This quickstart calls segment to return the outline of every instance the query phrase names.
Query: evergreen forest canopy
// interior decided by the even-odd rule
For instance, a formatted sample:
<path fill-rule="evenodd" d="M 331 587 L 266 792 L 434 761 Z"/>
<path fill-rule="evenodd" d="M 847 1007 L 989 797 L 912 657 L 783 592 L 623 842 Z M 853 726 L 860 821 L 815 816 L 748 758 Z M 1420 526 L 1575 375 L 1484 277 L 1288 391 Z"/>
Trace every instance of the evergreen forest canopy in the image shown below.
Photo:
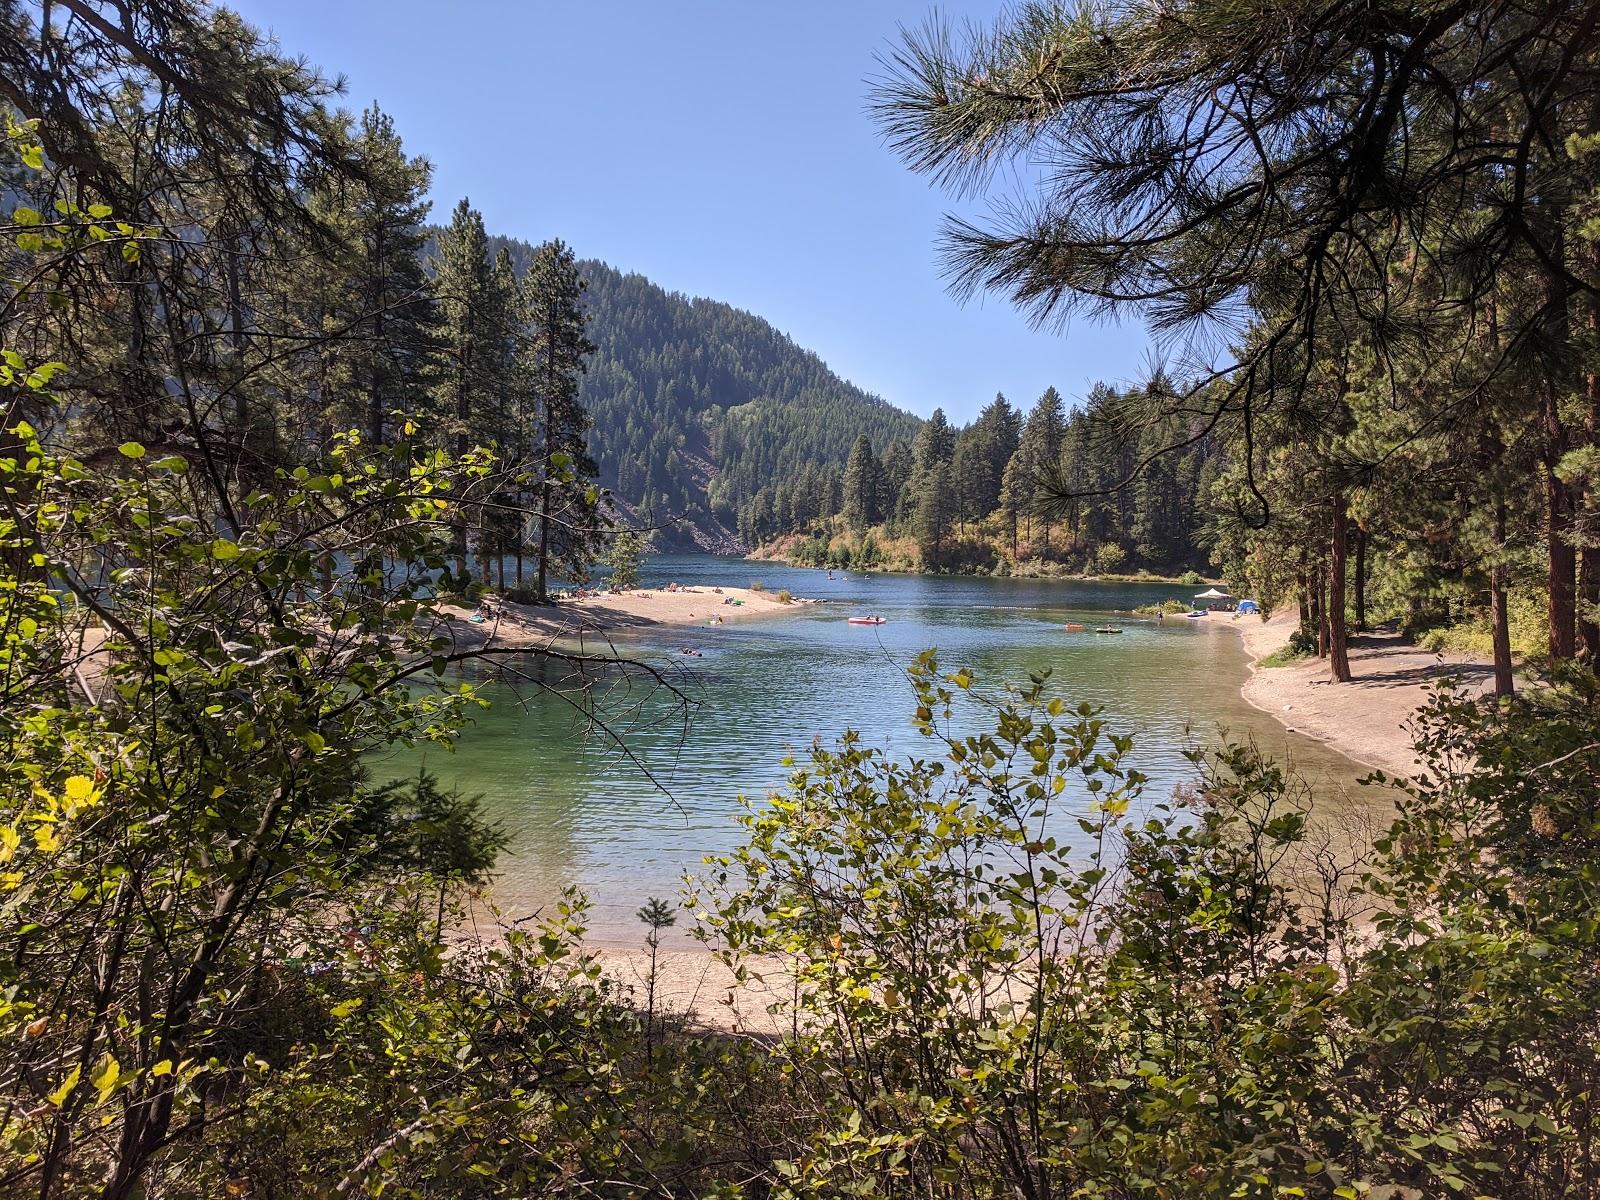
<path fill-rule="evenodd" d="M 685 907 L 740 978 L 781 965 L 781 1035 L 708 1034 L 607 981 L 584 944 L 585 899 L 501 919 L 476 898 L 505 839 L 474 803 L 427 778 L 379 787 L 364 767 L 373 750 L 453 739 L 482 698 L 466 675 L 520 679 L 586 711 L 601 681 L 687 703 L 640 658 L 459 643 L 441 605 L 489 575 L 537 594 L 600 552 L 633 569 L 641 539 L 609 530 L 583 392 L 598 334 L 573 250 L 549 241 L 519 271 L 463 201 L 425 253 L 427 170 L 380 111 L 341 114 L 332 82 L 200 0 L 5 0 L 0 9 L 5 114 L 0 477 L 0 1195 L 37 1197 L 576 1196 L 1423 1200 L 1435 1196 L 1595 1199 L 1600 1023 L 1600 688 L 1595 675 L 1596 228 L 1600 3 L 1268 0 L 1018 6 L 988 31 L 913 30 L 890 53 L 875 112 L 909 165 L 978 191 L 1017 152 L 1050 160 L 1044 194 L 998 205 L 1000 225 L 957 224 L 947 245 L 958 285 L 998 287 L 1046 321 L 1063 310 L 1121 311 L 1237 349 L 1237 360 L 1103 392 L 1070 419 L 1048 395 L 1024 415 L 999 400 L 964 432 L 935 418 L 882 447 L 854 429 L 825 536 L 852 547 L 898 522 L 935 556 L 979 538 L 1174 555 L 1193 529 L 1164 506 L 1198 488 L 1229 573 L 1304 609 L 1346 703 L 1345 629 L 1361 615 L 1345 566 L 1370 540 L 1384 587 L 1426 607 L 1484 608 L 1500 670 L 1494 696 L 1442 689 L 1417 721 L 1417 777 L 1384 785 L 1395 819 L 1370 840 L 1332 836 L 1293 777 L 1245 746 L 1198 755 L 1194 790 L 1150 797 L 1134 740 L 1049 680 L 985 680 L 929 651 L 908 667 L 920 753 L 899 761 L 847 731 L 799 756 L 785 788 L 744 812 L 745 844 L 702 870 Z M 1507 609 L 1531 587 L 1546 635 L 1512 678 Z M 641 910 L 652 965 L 671 907 Z M 1075 822 L 1093 849 L 1063 847 L 1054 822 Z"/>
<path fill-rule="evenodd" d="M 941 409 L 926 423 L 854 387 L 758 317 L 715 301 L 687 298 L 593 260 L 579 263 L 593 354 L 587 360 L 579 399 L 593 421 L 586 439 L 599 476 L 633 524 L 654 531 L 657 544 L 737 552 L 797 533 L 808 540 L 788 548 L 791 556 L 820 565 L 897 566 L 908 569 L 1007 570 L 1021 560 L 1086 570 L 1184 569 L 1205 565 L 1203 495 L 1213 476 L 1211 444 L 1163 461 L 1133 489 L 1110 492 L 1053 519 L 1037 510 L 1045 479 L 1059 470 L 1090 488 L 1109 488 L 1170 430 L 1152 430 L 1130 448 L 1115 425 L 1119 413 L 1110 389 L 1097 389 L 1083 408 L 1070 412 L 1053 388 L 1034 405 L 1027 422 L 1000 397 L 967 429 L 951 429 Z M 506 251 L 519 277 L 533 260 L 533 246 L 491 235 L 489 254 Z"/>

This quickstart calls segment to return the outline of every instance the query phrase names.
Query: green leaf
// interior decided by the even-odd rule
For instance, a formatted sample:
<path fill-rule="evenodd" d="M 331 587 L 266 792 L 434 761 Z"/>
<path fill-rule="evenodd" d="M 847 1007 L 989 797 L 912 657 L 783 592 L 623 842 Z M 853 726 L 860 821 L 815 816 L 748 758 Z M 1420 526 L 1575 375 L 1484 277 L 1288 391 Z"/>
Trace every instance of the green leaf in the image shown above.
<path fill-rule="evenodd" d="M 215 539 L 211 545 L 211 554 L 214 559 L 221 560 L 232 560 L 239 557 L 240 551 L 236 543 L 226 539 Z"/>
<path fill-rule="evenodd" d="M 146 453 L 145 449 L 139 442 L 129 441 L 119 445 L 119 452 L 127 458 L 136 460 L 144 457 Z"/>

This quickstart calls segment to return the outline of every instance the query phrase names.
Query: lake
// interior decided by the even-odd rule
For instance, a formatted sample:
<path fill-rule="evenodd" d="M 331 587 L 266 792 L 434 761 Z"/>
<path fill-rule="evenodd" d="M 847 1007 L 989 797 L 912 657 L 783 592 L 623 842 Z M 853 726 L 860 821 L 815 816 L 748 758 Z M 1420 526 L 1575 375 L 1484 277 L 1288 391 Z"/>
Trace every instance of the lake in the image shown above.
<path fill-rule="evenodd" d="M 1196 775 L 1184 749 L 1216 740 L 1223 729 L 1288 760 L 1311 784 L 1324 810 L 1371 804 L 1353 784 L 1363 770 L 1321 744 L 1291 733 L 1243 701 L 1238 691 L 1249 670 L 1240 639 L 1220 613 L 1200 621 L 1119 619 L 1121 636 L 1065 632 L 1068 619 L 1094 625 L 1113 613 L 1197 590 L 1183 585 L 863 574 L 830 580 L 823 571 L 705 555 L 662 555 L 646 564 L 640 583 L 745 587 L 753 582 L 826 601 L 785 615 L 718 627 L 664 627 L 616 636 L 617 650 L 661 667 L 696 703 L 689 724 L 662 693 L 643 687 L 613 687 L 602 697 L 601 713 L 626 740 L 628 755 L 600 733 L 585 736 L 573 706 L 527 682 L 512 684 L 477 674 L 494 705 L 466 732 L 454 754 L 431 749 L 425 764 L 449 784 L 484 795 L 486 808 L 515 834 L 494 888 L 496 899 L 519 914 L 576 883 L 594 899 L 593 942 L 634 945 L 642 934 L 633 912 L 651 895 L 675 897 L 683 871 L 737 844 L 741 831 L 732 821 L 740 792 L 756 797 L 785 782 L 784 756 L 853 727 L 869 742 L 901 755 L 927 754 L 927 742 L 911 729 L 912 695 L 903 672 L 921 650 L 936 646 L 945 673 L 966 666 L 991 691 L 1048 668 L 1053 690 L 1072 704 L 1086 700 L 1105 707 L 1108 729 L 1136 737 L 1131 763 L 1151 778 L 1145 796 L 1156 801 Z M 382 775 L 415 771 L 416 756 L 395 752 L 377 766 Z M 868 611 L 889 618 L 881 627 L 849 626 L 845 616 Z M 565 672 L 550 669 L 542 678 L 557 685 Z M 701 658 L 682 657 L 686 645 L 700 650 Z"/>

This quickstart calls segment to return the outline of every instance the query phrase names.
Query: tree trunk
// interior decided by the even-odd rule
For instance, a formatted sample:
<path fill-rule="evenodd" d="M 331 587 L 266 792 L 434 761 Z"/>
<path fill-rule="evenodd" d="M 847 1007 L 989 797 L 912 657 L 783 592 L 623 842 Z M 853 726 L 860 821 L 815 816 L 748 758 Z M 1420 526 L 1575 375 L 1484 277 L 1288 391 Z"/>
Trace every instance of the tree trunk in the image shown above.
<path fill-rule="evenodd" d="M 374 344 L 377 354 L 382 355 L 386 342 L 385 302 L 387 298 L 387 281 L 383 268 L 385 260 L 384 223 L 380 219 L 373 230 L 373 248 L 371 261 L 377 270 L 372 277 L 368 300 L 373 317 Z M 385 415 L 383 389 L 378 368 L 374 364 L 369 377 L 368 409 L 367 416 L 369 441 L 373 447 L 384 444 Z M 368 360 L 376 364 L 377 357 Z"/>
<path fill-rule="evenodd" d="M 1548 572 L 1548 652 L 1552 661 L 1571 659 L 1575 653 L 1576 583 L 1577 552 L 1571 540 L 1575 510 L 1573 489 L 1557 477 L 1556 468 L 1569 447 L 1568 433 L 1559 411 L 1567 375 L 1563 356 L 1570 344 L 1570 286 L 1565 275 L 1549 267 L 1543 273 L 1547 345 L 1555 348 L 1553 361 L 1548 363 L 1541 407 Z M 1540 214 L 1539 231 L 1547 237 L 1552 259 L 1559 263 L 1566 261 L 1560 211 Z"/>
<path fill-rule="evenodd" d="M 1496 696 L 1510 696 L 1514 690 L 1510 644 L 1507 598 L 1507 569 L 1500 556 L 1505 543 L 1506 507 L 1504 498 L 1496 500 L 1495 518 L 1496 559 L 1490 570 L 1490 591 L 1495 690 Z"/>
<path fill-rule="evenodd" d="M 1600 674 L 1600 543 L 1600 487 L 1592 476 L 1587 482 L 1582 498 L 1587 543 L 1583 548 L 1579 565 L 1577 629 L 1583 656 L 1592 670 Z M 1585 440 L 1591 449 L 1600 449 L 1600 374 L 1591 369 L 1586 375 L 1586 409 L 1584 425 Z M 1589 305 L 1588 325 L 1591 339 L 1600 337 L 1600 296 L 1592 296 Z M 1600 242 L 1591 247 L 1590 260 L 1591 282 L 1600 282 Z"/>
<path fill-rule="evenodd" d="M 1313 622 L 1313 616 L 1310 580 L 1303 556 L 1297 576 L 1299 629 L 1304 630 L 1311 626 Z"/>
<path fill-rule="evenodd" d="M 1580 612 L 1577 626 L 1581 644 L 1581 655 L 1593 670 L 1600 674 L 1600 547 L 1590 545 L 1583 550 L 1579 564 L 1578 593 Z M 1600 520 L 1600 510 L 1593 519 Z"/>
<path fill-rule="evenodd" d="M 539 529 L 536 586 L 536 594 L 539 604 L 546 601 L 547 562 L 549 539 L 549 485 L 547 480 L 541 483 L 539 510 Z"/>
<path fill-rule="evenodd" d="M 1327 592 L 1327 569 L 1325 561 L 1319 561 L 1314 572 L 1314 606 L 1317 629 L 1317 652 L 1319 658 L 1327 657 L 1329 650 L 1330 629 L 1328 615 Z"/>
<path fill-rule="evenodd" d="M 1330 556 L 1330 569 L 1327 626 L 1332 679 L 1336 682 L 1350 682 L 1352 677 L 1348 656 L 1348 643 L 1346 623 L 1346 572 L 1348 541 L 1348 514 L 1344 492 L 1335 493 Z"/>
<path fill-rule="evenodd" d="M 1357 632 L 1366 632 L 1368 627 L 1366 605 L 1367 561 L 1368 535 L 1358 527 L 1354 531 L 1355 546 L 1356 552 L 1354 574 L 1354 612 L 1355 628 Z"/>
<path fill-rule="evenodd" d="M 1551 661 L 1571 659 L 1575 652 L 1576 585 L 1577 552 L 1568 539 L 1571 535 L 1574 513 L 1570 489 L 1555 475 L 1553 459 L 1547 462 L 1545 471 L 1547 556 L 1548 564 L 1548 649 Z"/>

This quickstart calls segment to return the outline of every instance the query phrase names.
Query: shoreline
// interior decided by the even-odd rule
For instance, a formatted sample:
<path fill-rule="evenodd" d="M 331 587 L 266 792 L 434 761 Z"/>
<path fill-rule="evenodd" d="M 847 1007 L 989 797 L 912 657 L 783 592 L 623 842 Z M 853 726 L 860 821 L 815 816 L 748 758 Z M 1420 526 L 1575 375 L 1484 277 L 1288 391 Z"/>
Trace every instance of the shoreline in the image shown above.
<path fill-rule="evenodd" d="M 1182 587 L 1195 586 L 1222 586 L 1223 580 L 1203 575 L 1198 582 L 1181 576 L 1118 572 L 1096 573 L 1020 569 L 1001 572 L 958 570 L 933 570 L 873 565 L 821 566 L 796 561 L 785 547 L 786 540 L 792 540 L 792 535 L 753 548 L 742 556 L 748 561 L 773 563 L 798 570 L 821 571 L 835 570 L 871 574 L 925 577 L 1021 579 L 1072 582 L 1132 583 Z M 1029 559 L 1025 563 L 1045 561 Z"/>
<path fill-rule="evenodd" d="M 579 640 L 651 628 L 690 627 L 712 628 L 788 613 L 822 601 L 795 597 L 785 601 L 766 589 L 694 587 L 632 589 L 622 593 L 596 593 L 542 605 L 528 605 L 502 600 L 496 602 L 494 616 L 474 623 L 472 610 L 460 604 L 445 604 L 439 607 L 449 634 L 463 643 L 535 648 L 562 640 Z"/>
<path fill-rule="evenodd" d="M 1312 657 L 1281 667 L 1262 668 L 1261 661 L 1286 645 L 1298 622 L 1292 608 L 1267 621 L 1218 613 L 1199 623 L 1206 628 L 1226 628 L 1239 636 L 1248 672 L 1240 687 L 1241 699 L 1292 733 L 1315 740 L 1359 766 L 1404 778 L 1416 770 L 1409 721 L 1428 698 L 1428 687 L 1451 675 L 1464 676 L 1469 686 L 1483 688 L 1493 677 L 1488 663 L 1430 653 L 1390 633 L 1367 633 L 1351 639 L 1352 684 L 1338 685 L 1329 682 L 1327 661 Z M 726 624 L 777 615 L 811 601 L 780 602 L 770 592 L 747 589 L 698 587 L 673 590 L 646 589 L 618 596 L 600 595 L 539 607 L 505 604 L 500 624 L 487 635 L 502 644 L 531 645 L 541 640 L 638 629 L 700 625 L 720 611 Z M 756 977 L 742 985 L 712 948 L 691 942 L 659 949 L 655 988 L 659 1017 L 724 1032 L 755 1036 L 777 1036 L 787 1031 L 787 1020 L 766 1010 L 787 995 L 794 981 L 783 963 L 758 963 Z M 649 982 L 649 951 L 620 937 L 607 937 L 583 945 L 603 975 L 642 1002 Z M 484 627 L 466 625 L 467 609 L 449 606 L 452 627 L 475 632 Z M 745 604 L 725 604 L 730 597 Z"/>
<path fill-rule="evenodd" d="M 1411 729 L 1416 712 L 1429 702 L 1433 688 L 1447 679 L 1458 679 L 1469 694 L 1479 694 L 1492 687 L 1492 664 L 1478 657 L 1438 654 L 1419 647 L 1394 633 L 1377 631 L 1352 635 L 1348 644 L 1353 681 L 1339 685 L 1330 680 L 1328 662 L 1313 656 L 1278 667 L 1262 667 L 1262 660 L 1286 646 L 1298 623 L 1295 611 L 1284 609 L 1265 622 L 1243 618 L 1226 622 L 1240 636 L 1248 659 L 1249 675 L 1241 689 L 1241 697 L 1254 708 L 1274 718 L 1290 732 L 1317 740 L 1359 765 L 1402 779 L 1413 775 L 1417 763 Z"/>

